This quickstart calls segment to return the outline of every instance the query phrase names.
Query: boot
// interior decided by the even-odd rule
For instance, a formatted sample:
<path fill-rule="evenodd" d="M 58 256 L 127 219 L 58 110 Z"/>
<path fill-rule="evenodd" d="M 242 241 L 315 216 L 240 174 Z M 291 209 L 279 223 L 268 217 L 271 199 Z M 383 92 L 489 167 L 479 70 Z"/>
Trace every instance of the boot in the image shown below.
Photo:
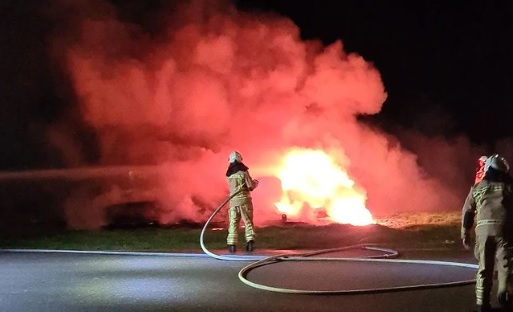
<path fill-rule="evenodd" d="M 498 296 L 498 301 L 501 307 L 501 311 L 504 312 L 509 311 L 513 311 L 512 296 L 506 291 L 507 292 L 500 293 Z"/>
<path fill-rule="evenodd" d="M 246 251 L 251 252 L 252 252 L 254 248 L 253 244 L 254 246 L 254 242 L 255 241 L 251 240 L 247 242 L 246 247 Z"/>
<path fill-rule="evenodd" d="M 233 254 L 234 253 L 236 252 L 236 245 L 228 245 L 228 251 Z"/>
<path fill-rule="evenodd" d="M 483 304 L 485 305 L 478 305 L 477 304 L 476 309 L 477 307 L 476 312 L 491 312 L 492 310 L 490 305 L 488 304 L 489 305 Z"/>

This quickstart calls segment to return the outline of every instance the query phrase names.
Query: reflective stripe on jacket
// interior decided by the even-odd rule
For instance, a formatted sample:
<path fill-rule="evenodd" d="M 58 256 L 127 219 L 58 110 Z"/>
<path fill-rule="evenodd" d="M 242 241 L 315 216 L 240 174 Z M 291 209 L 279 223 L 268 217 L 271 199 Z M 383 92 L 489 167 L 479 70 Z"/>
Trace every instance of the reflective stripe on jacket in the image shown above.
<path fill-rule="evenodd" d="M 242 186 L 242 191 L 233 197 L 230 201 L 230 203 L 236 205 L 245 202 L 251 198 L 250 193 L 254 188 L 253 180 L 247 171 L 239 171 L 227 177 L 229 187 L 230 195 L 234 193 Z"/>
<path fill-rule="evenodd" d="M 474 214 L 477 221 L 476 230 L 476 235 L 495 236 L 503 236 L 509 233 L 512 229 L 510 220 L 513 207 L 511 198 L 512 194 L 511 185 L 500 182 L 494 182 L 483 180 L 471 188 L 464 205 L 462 212 L 463 216 L 462 237 L 473 225 Z"/>

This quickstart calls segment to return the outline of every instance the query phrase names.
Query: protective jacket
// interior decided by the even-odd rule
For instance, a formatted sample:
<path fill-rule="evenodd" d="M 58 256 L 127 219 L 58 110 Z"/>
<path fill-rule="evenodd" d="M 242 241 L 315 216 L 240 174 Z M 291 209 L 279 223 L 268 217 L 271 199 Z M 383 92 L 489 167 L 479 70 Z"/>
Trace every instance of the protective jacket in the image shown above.
<path fill-rule="evenodd" d="M 237 190 L 241 189 L 241 191 L 230 200 L 230 203 L 234 205 L 238 205 L 242 203 L 246 202 L 251 199 L 250 191 L 252 191 L 255 187 L 254 183 L 251 177 L 247 171 L 239 171 L 227 177 L 229 188 L 230 194 L 234 194 Z"/>
<path fill-rule="evenodd" d="M 495 181 L 490 181 L 485 179 L 480 182 L 471 188 L 463 206 L 462 238 L 468 235 L 468 231 L 473 227 L 474 221 L 474 216 L 477 222 L 475 231 L 476 235 L 497 236 L 504 236 L 509 235 L 513 228 L 510 215 L 513 213 L 512 192 L 512 185 L 508 183 Z"/>

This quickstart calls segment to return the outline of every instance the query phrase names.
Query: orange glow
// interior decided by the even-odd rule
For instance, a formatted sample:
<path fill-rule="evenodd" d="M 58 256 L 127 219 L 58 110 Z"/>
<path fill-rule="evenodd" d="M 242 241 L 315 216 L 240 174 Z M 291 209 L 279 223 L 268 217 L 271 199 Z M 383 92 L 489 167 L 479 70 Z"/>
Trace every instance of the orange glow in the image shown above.
<path fill-rule="evenodd" d="M 357 225 L 366 225 L 375 223 L 369 210 L 365 207 L 366 197 L 365 193 L 354 188 L 354 181 L 350 179 L 347 173 L 327 154 L 321 150 L 301 149 L 294 149 L 287 153 L 283 160 L 282 166 L 278 169 L 277 176 L 282 182 L 283 195 L 281 201 L 275 204 L 279 211 L 293 218 L 303 214 L 305 209 L 314 210 L 324 208 L 330 220 L 337 223 Z"/>

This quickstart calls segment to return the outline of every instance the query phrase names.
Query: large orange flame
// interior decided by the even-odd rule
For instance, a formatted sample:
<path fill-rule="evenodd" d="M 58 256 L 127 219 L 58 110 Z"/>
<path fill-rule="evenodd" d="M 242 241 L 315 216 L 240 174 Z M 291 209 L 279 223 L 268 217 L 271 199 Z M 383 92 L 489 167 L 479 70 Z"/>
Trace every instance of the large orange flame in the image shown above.
<path fill-rule="evenodd" d="M 375 222 L 369 210 L 365 207 L 366 197 L 365 193 L 354 188 L 354 181 L 350 179 L 347 173 L 327 154 L 323 150 L 301 149 L 293 149 L 285 155 L 282 165 L 275 174 L 282 182 L 283 195 L 280 201 L 275 204 L 279 211 L 289 217 L 295 217 L 305 214 L 304 210 L 309 209 L 313 211 L 321 209 L 325 210 L 328 218 L 332 221 L 338 223 L 357 225 L 367 225 Z"/>

